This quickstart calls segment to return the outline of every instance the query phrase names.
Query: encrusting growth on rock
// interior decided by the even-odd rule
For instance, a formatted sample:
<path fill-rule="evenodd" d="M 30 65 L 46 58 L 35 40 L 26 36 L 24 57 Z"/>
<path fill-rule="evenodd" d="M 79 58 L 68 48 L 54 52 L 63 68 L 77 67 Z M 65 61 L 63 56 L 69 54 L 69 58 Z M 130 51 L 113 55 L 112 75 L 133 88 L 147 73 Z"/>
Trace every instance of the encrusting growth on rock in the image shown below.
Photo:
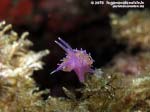
<path fill-rule="evenodd" d="M 31 77 L 31 76 L 35 70 L 39 70 L 42 69 L 43 64 L 44 63 L 40 60 L 50 52 L 47 50 L 42 51 L 38 52 L 37 53 L 29 49 L 29 47 L 34 44 L 29 40 L 25 38 L 30 34 L 27 32 L 23 33 L 19 38 L 18 34 L 14 31 L 12 30 L 12 26 L 11 24 L 7 25 L 5 25 L 5 21 L 1 21 L 3 22 L 0 22 L 0 111 L 3 112 L 21 112 L 25 111 L 29 112 L 30 111 L 34 112 L 43 111 L 42 106 L 39 106 L 37 102 L 42 101 L 41 95 L 43 92 L 36 93 L 32 93 L 36 90 L 38 90 L 34 81 Z"/>

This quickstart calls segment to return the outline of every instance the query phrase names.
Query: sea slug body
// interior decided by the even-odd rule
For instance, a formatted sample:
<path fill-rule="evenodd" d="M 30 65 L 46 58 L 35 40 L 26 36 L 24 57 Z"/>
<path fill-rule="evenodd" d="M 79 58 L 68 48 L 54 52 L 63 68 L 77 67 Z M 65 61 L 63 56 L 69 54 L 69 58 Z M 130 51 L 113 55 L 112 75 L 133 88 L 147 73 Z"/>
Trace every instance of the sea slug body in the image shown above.
<path fill-rule="evenodd" d="M 58 40 L 60 41 L 55 41 L 55 43 L 59 45 L 62 49 L 66 51 L 66 57 L 61 60 L 62 62 L 61 64 L 57 64 L 59 65 L 58 68 L 51 72 L 51 74 L 52 74 L 60 70 L 69 72 L 73 70 L 77 75 L 80 81 L 80 82 L 84 82 L 85 76 L 86 73 L 94 71 L 91 68 L 94 61 L 90 55 L 91 54 L 87 54 L 86 50 L 82 50 L 82 47 L 80 50 L 76 49 L 72 49 L 71 46 L 59 37 Z"/>

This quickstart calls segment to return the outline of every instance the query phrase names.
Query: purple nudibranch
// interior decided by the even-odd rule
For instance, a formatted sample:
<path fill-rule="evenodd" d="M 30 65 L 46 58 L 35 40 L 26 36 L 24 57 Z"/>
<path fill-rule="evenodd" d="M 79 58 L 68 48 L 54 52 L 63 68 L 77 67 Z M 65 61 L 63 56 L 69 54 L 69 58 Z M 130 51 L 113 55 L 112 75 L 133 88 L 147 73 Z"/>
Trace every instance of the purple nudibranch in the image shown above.
<path fill-rule="evenodd" d="M 57 64 L 59 65 L 58 68 L 51 72 L 51 74 L 52 74 L 60 70 L 69 72 L 73 70 L 77 74 L 78 78 L 81 81 L 79 82 L 84 82 L 85 76 L 86 73 L 91 72 L 94 70 L 92 69 L 91 68 L 94 61 L 90 55 L 91 54 L 87 54 L 86 50 L 82 50 L 82 47 L 80 50 L 76 49 L 72 49 L 71 46 L 59 37 L 58 40 L 60 41 L 55 41 L 55 43 L 59 45 L 62 49 L 66 51 L 66 57 L 61 60 L 62 62 L 61 64 Z"/>

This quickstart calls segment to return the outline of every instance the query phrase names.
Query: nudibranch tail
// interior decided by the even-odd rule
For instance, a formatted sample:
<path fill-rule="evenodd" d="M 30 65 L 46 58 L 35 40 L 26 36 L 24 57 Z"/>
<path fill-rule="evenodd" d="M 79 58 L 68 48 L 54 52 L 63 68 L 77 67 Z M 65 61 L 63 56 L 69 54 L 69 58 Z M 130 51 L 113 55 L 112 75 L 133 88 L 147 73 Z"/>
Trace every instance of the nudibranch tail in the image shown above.
<path fill-rule="evenodd" d="M 72 50 L 71 46 L 66 42 L 59 37 L 58 40 L 60 41 L 55 41 L 55 43 L 59 45 L 61 48 L 67 52 L 69 50 L 67 49 Z"/>
<path fill-rule="evenodd" d="M 78 78 L 80 82 L 84 82 L 85 78 L 84 74 L 77 74 Z"/>

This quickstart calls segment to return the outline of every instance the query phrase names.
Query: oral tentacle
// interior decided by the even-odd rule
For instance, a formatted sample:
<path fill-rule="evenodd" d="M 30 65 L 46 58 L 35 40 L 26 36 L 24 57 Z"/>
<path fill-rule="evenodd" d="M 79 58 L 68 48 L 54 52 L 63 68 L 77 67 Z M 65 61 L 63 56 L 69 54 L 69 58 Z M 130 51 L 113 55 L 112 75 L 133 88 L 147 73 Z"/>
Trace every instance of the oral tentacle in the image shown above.
<path fill-rule="evenodd" d="M 50 73 L 51 74 L 52 74 L 60 70 L 62 70 L 63 66 L 63 64 L 61 65 Z"/>

